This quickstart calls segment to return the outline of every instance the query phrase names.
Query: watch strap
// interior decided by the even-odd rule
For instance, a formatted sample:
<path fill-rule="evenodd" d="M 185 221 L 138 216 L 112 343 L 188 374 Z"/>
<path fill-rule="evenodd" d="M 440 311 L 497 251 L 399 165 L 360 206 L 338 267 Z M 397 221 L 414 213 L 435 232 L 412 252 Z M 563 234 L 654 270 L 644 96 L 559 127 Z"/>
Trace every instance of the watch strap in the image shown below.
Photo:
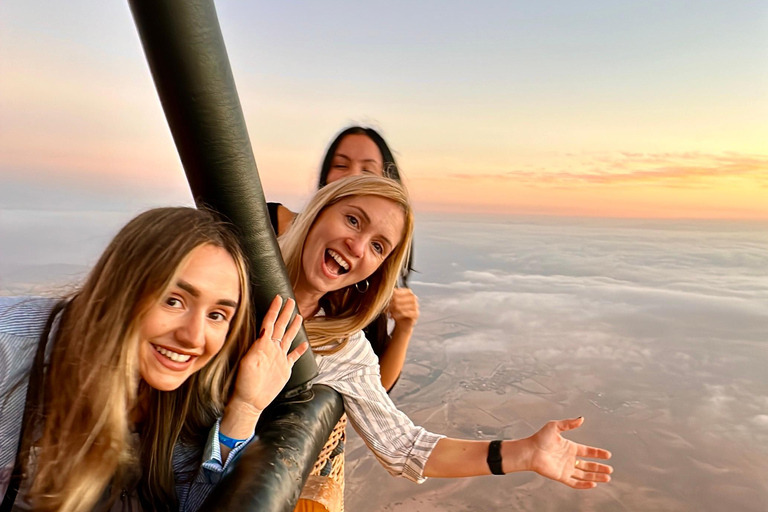
<path fill-rule="evenodd" d="M 497 475 L 504 475 L 502 468 L 502 463 L 501 448 L 502 440 L 494 440 L 490 442 L 488 450 L 487 463 L 492 474 Z"/>

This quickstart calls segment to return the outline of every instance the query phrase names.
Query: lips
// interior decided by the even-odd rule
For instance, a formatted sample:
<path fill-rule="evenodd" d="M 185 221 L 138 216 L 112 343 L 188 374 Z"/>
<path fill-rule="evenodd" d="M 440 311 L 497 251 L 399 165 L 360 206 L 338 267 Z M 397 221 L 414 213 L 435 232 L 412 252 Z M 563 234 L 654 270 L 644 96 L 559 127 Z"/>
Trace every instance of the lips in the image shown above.
<path fill-rule="evenodd" d="M 190 366 L 197 356 L 174 351 L 158 345 L 152 344 L 153 351 L 152 351 L 155 357 L 162 365 L 171 370 L 178 371 L 186 370 Z"/>
<path fill-rule="evenodd" d="M 325 265 L 331 274 L 338 276 L 344 275 L 350 271 L 350 263 L 337 252 L 332 249 L 326 249 L 324 256 L 324 261 Z"/>

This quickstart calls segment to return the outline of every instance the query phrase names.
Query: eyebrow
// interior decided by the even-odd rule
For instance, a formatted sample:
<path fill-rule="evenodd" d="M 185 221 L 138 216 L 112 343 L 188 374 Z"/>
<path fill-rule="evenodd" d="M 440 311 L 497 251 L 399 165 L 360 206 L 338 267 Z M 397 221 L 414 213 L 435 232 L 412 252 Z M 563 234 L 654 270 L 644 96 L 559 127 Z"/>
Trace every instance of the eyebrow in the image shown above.
<path fill-rule="evenodd" d="M 336 158 L 342 158 L 347 160 L 351 160 L 351 158 L 346 155 L 339 153 L 337 153 L 333 156 Z M 381 165 L 381 164 L 382 163 L 375 159 L 364 159 L 366 160 L 362 160 L 362 162 L 369 163 L 373 163 Z"/>
<path fill-rule="evenodd" d="M 365 210 L 364 210 L 358 206 L 354 205 L 348 205 L 352 208 L 358 211 L 365 220 L 367 224 L 371 224 L 370 218 Z M 379 235 L 383 241 L 388 245 L 390 249 L 394 247 L 391 241 L 383 234 Z"/>
<path fill-rule="evenodd" d="M 200 291 L 195 287 L 189 283 L 180 279 L 176 284 L 180 288 L 184 290 L 197 299 L 200 295 Z M 238 306 L 238 302 L 227 299 L 221 299 L 216 302 L 217 305 L 228 306 L 236 309 Z"/>

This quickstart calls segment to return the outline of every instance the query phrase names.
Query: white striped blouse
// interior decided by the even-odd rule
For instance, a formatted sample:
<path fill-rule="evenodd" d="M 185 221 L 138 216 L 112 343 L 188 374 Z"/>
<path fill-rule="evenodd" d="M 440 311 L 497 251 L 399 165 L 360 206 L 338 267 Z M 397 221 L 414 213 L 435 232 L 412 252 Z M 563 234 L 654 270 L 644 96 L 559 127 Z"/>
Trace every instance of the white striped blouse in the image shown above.
<path fill-rule="evenodd" d="M 431 433 L 413 424 L 406 414 L 397 409 L 382 386 L 378 359 L 362 331 L 351 336 L 343 348 L 336 353 L 324 355 L 319 349 L 315 354 L 320 374 L 312 383 L 327 385 L 342 394 L 346 414 L 355 429 L 383 466 L 394 476 L 402 476 L 419 484 L 426 480 L 423 474 L 425 464 L 436 444 L 443 436 Z"/>

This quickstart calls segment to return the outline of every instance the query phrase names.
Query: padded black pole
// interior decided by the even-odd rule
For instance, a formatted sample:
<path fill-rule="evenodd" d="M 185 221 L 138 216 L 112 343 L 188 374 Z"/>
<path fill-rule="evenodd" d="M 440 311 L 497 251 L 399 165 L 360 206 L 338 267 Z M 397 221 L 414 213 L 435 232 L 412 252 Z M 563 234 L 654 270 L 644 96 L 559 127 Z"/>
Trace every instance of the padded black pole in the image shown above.
<path fill-rule="evenodd" d="M 242 244 L 250 262 L 254 305 L 257 312 L 263 312 L 277 293 L 285 297 L 293 295 L 272 229 L 228 58 L 212 0 L 129 0 L 132 11 L 156 87 L 196 202 L 214 209 L 225 215 L 240 231 Z M 256 431 L 258 438 L 246 447 L 230 474 L 226 475 L 201 510 L 235 512 L 243 511 L 288 512 L 293 509 L 314 462 L 343 410 L 340 396 L 328 388 L 319 386 L 271 405 L 263 414 Z M 309 351 L 295 365 L 286 390 L 302 390 L 318 370 Z M 303 329 L 293 346 L 306 339 Z"/>
<path fill-rule="evenodd" d="M 325 385 L 317 385 L 305 394 L 315 394 L 312 399 L 304 403 L 287 403 L 278 401 L 265 410 L 262 416 L 270 426 L 266 429 L 257 429 L 258 439 L 250 443 L 237 461 L 233 469 L 208 497 L 200 510 L 228 512 L 250 511 L 257 512 L 289 512 L 293 511 L 305 482 L 324 445 L 343 412 L 343 405 L 338 393 Z"/>
<path fill-rule="evenodd" d="M 252 294 L 258 324 L 275 295 L 292 298 L 293 294 L 271 225 L 246 126 L 225 46 L 212 0 L 130 0 L 130 4 L 159 96 L 195 200 L 197 205 L 212 208 L 227 217 L 239 230 L 244 251 L 250 259 Z M 317 368 L 309 350 L 295 365 L 286 390 L 294 389 L 310 381 L 316 374 Z M 307 339 L 303 330 L 294 342 L 294 347 Z"/>

